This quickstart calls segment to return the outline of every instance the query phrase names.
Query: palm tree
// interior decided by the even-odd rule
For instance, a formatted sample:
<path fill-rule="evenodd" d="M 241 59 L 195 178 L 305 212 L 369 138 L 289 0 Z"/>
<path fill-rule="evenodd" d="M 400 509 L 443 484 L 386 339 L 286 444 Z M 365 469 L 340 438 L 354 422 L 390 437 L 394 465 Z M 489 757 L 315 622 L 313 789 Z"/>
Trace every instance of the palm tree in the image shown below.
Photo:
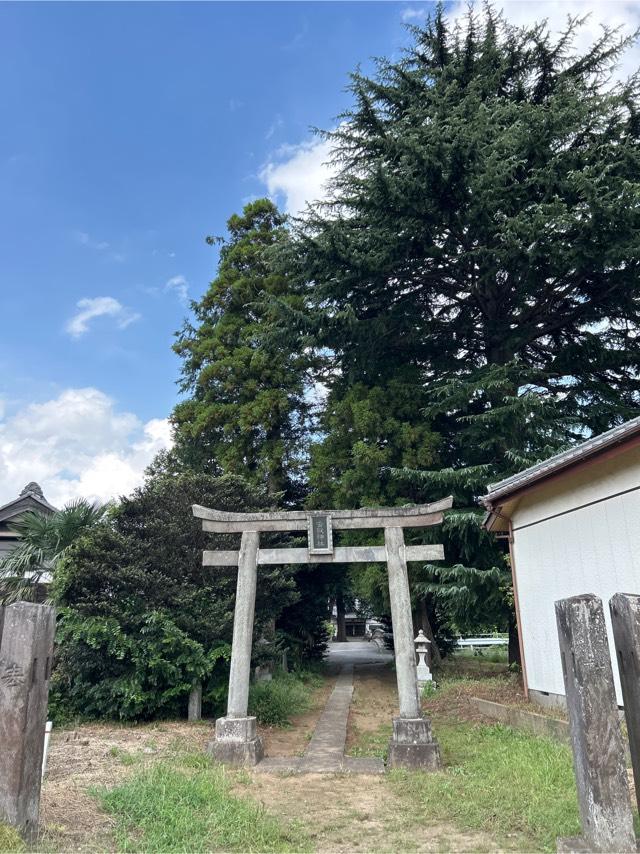
<path fill-rule="evenodd" d="M 10 553 L 0 560 L 0 603 L 5 604 L 20 600 L 33 600 L 37 598 L 40 585 L 48 583 L 57 565 L 70 547 L 81 535 L 104 519 L 108 506 L 91 503 L 84 499 L 77 499 L 48 515 L 29 510 L 10 526 L 20 537 L 20 542 Z"/>

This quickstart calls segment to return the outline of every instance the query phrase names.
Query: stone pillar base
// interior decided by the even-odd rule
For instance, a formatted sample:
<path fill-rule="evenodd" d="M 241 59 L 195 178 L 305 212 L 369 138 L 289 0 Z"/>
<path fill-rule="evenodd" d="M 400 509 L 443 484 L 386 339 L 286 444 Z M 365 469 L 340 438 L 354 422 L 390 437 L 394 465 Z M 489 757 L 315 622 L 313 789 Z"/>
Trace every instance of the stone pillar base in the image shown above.
<path fill-rule="evenodd" d="M 262 740 L 257 734 L 256 717 L 227 717 L 216 719 L 216 739 L 208 745 L 207 751 L 215 760 L 225 764 L 240 766 L 255 766 L 264 758 L 264 748 Z"/>
<path fill-rule="evenodd" d="M 434 740 L 429 719 L 422 718 L 393 718 L 393 735 L 390 743 L 387 764 L 387 768 L 405 768 L 411 770 L 421 770 L 432 771 L 439 770 L 442 766 L 438 742 Z"/>
<path fill-rule="evenodd" d="M 583 837 L 568 837 L 560 838 L 557 839 L 557 850 L 558 854 L 592 854 L 596 849 Z"/>

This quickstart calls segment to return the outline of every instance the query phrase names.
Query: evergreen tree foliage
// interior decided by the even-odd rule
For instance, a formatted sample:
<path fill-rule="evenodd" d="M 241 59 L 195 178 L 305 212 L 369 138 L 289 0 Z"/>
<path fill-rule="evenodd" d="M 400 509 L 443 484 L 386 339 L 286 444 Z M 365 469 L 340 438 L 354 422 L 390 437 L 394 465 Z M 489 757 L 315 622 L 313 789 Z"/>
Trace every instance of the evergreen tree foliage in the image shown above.
<path fill-rule="evenodd" d="M 556 39 L 544 23 L 517 29 L 487 5 L 480 15 L 471 9 L 463 25 L 451 27 L 441 6 L 423 28 L 413 28 L 413 43 L 399 61 L 379 60 L 375 77 L 352 74 L 353 106 L 324 137 L 332 142 L 336 175 L 329 201 L 307 209 L 283 258 L 306 295 L 309 311 L 306 323 L 333 358 L 324 423 L 326 437 L 313 452 L 311 485 L 323 498 L 333 493 L 341 504 L 409 498 L 434 499 L 453 492 L 459 511 L 448 517 L 443 533 L 448 563 L 468 567 L 457 583 L 468 591 L 457 599 L 468 604 L 475 571 L 507 568 L 500 546 L 483 532 L 476 501 L 488 485 L 591 433 L 606 429 L 637 412 L 639 390 L 640 146 L 639 78 L 617 83 L 612 75 L 628 42 L 609 29 L 583 54 L 575 44 L 583 22 L 574 18 Z M 432 584 L 451 582 L 451 572 L 428 568 Z M 503 620 L 504 609 L 492 606 L 483 619 Z"/>
<path fill-rule="evenodd" d="M 194 681 L 202 681 L 209 711 L 220 711 L 226 694 L 237 575 L 236 569 L 202 567 L 202 551 L 206 548 L 239 548 L 239 535 L 206 535 L 190 509 L 194 502 L 229 510 L 258 511 L 268 506 L 267 493 L 230 474 L 217 478 L 201 474 L 185 473 L 175 476 L 160 475 L 148 479 L 144 485 L 114 508 L 106 521 L 92 528 L 70 548 L 58 566 L 53 585 L 53 599 L 59 607 L 56 662 L 52 686 L 52 704 L 59 716 L 136 719 L 185 714 L 188 694 Z M 300 603 L 291 568 L 266 567 L 261 570 L 257 594 L 255 637 L 269 630 L 287 607 Z"/>
<path fill-rule="evenodd" d="M 309 363 L 304 348 L 288 349 L 268 334 L 275 322 L 271 299 L 279 299 L 295 310 L 301 300 L 292 293 L 286 276 L 272 270 L 269 251 L 287 238 L 284 218 L 270 200 L 262 199 L 247 204 L 242 213 L 228 219 L 228 239 L 208 238 L 210 243 L 221 242 L 218 274 L 201 300 L 192 304 L 196 324 L 186 322 L 173 348 L 182 359 L 181 389 L 188 397 L 176 406 L 172 417 L 177 442 L 176 455 L 189 467 L 214 474 L 236 474 L 266 489 L 270 495 L 291 502 L 300 496 L 310 406 L 306 391 Z"/>

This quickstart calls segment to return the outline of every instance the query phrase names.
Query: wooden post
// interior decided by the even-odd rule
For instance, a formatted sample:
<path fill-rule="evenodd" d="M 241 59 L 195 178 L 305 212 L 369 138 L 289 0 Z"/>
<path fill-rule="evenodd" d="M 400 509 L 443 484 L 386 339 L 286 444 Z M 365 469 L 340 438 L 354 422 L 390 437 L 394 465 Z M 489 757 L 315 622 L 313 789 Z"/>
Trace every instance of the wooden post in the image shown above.
<path fill-rule="evenodd" d="M 12 825 L 31 843 L 37 836 L 40 795 L 50 673 L 51 673 L 55 624 L 55 610 L 48 606 L 20 602 L 4 608 L 4 623 L 0 648 L 0 819 Z"/>
<path fill-rule="evenodd" d="M 636 851 L 636 846 L 620 726 L 602 603 L 598 597 L 588 594 L 557 601 L 555 607 L 577 788 L 583 835 L 583 840 L 558 840 L 558 850 L 567 851 L 586 850 L 626 852 Z"/>
<path fill-rule="evenodd" d="M 616 593 L 609 602 L 614 637 L 615 647 L 622 692 L 635 785 L 636 799 L 640 809 L 640 596 Z"/>

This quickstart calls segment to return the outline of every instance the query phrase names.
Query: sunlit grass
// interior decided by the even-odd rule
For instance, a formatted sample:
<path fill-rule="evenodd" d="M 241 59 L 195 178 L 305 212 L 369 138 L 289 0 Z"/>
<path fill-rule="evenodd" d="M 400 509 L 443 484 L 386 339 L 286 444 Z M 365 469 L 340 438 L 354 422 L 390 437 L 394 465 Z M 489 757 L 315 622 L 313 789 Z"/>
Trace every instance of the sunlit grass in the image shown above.
<path fill-rule="evenodd" d="M 280 852 L 309 850 L 305 835 L 297 826 L 283 824 L 250 799 L 232 794 L 230 780 L 222 767 L 214 764 L 205 756 L 193 754 L 175 755 L 174 760 L 155 763 L 141 770 L 115 788 L 95 792 L 104 809 L 116 817 L 115 839 L 120 852 L 202 852 L 207 851 Z"/>
<path fill-rule="evenodd" d="M 442 750 L 445 767 L 442 772 L 427 774 L 394 773 L 391 778 L 399 794 L 411 796 L 428 819 L 452 822 L 461 829 L 485 831 L 501 844 L 527 850 L 556 851 L 556 837 L 577 835 L 579 831 L 578 809 L 570 748 L 549 739 L 534 736 L 499 725 L 484 725 L 465 722 L 439 721 L 436 727 L 436 735 Z"/>
<path fill-rule="evenodd" d="M 26 850 L 24 843 L 20 836 L 15 829 L 6 825 L 7 824 L 0 823 L 0 852 L 22 852 Z"/>

